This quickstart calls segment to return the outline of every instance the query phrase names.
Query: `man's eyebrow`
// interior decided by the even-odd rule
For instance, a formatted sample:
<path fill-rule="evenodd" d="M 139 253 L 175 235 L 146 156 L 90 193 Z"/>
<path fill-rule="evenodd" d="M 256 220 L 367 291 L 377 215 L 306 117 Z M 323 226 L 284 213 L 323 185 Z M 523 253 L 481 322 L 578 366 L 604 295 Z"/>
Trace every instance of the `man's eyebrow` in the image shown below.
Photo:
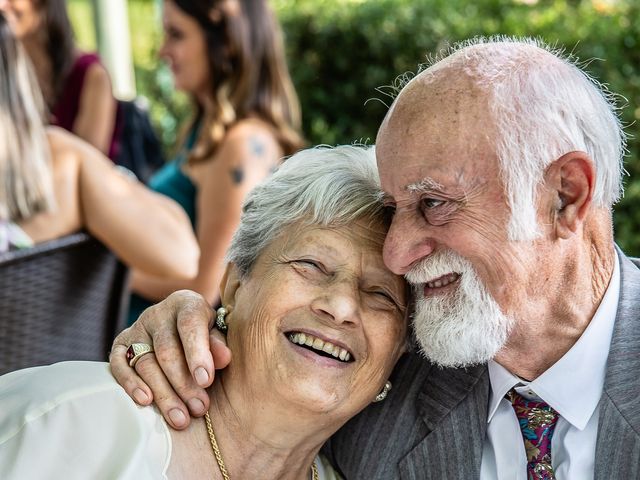
<path fill-rule="evenodd" d="M 426 177 L 418 182 L 411 184 L 407 185 L 406 190 L 411 193 L 418 194 L 424 193 L 439 192 L 444 192 L 445 190 L 444 186 L 438 182 L 429 177 Z"/>

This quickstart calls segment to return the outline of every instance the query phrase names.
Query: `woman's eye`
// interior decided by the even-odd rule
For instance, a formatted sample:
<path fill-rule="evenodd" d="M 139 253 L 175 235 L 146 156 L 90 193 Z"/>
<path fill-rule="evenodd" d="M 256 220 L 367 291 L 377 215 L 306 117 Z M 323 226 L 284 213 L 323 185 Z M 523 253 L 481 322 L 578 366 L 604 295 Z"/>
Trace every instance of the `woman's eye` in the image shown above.
<path fill-rule="evenodd" d="M 324 273 L 324 268 L 317 262 L 313 260 L 307 259 L 301 259 L 291 262 L 299 268 L 301 268 L 307 271 L 316 271 Z"/>
<path fill-rule="evenodd" d="M 181 31 L 172 28 L 168 28 L 166 32 L 166 36 L 171 39 L 174 40 L 179 40 L 183 38 L 183 35 Z"/>
<path fill-rule="evenodd" d="M 394 298 L 387 292 L 383 290 L 374 290 L 370 292 L 369 292 L 372 296 L 381 301 L 394 307 L 398 306 Z"/>
<path fill-rule="evenodd" d="M 314 261 L 313 260 L 309 260 L 303 259 L 305 260 L 300 260 L 297 262 L 304 264 L 315 267 L 316 268 L 320 268 L 318 264 Z"/>
<path fill-rule="evenodd" d="M 373 293 L 377 294 L 376 295 L 391 302 L 394 302 L 394 299 L 387 293 L 383 291 L 378 291 Z"/>

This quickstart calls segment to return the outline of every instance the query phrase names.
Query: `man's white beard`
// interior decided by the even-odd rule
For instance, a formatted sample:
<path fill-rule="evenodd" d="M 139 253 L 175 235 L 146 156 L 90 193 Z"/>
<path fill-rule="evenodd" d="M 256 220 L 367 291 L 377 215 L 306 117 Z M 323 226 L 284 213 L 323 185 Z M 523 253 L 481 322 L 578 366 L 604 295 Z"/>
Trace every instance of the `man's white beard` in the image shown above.
<path fill-rule="evenodd" d="M 423 354 L 432 362 L 443 367 L 462 367 L 484 363 L 492 359 L 505 344 L 512 325 L 514 321 L 503 314 L 496 302 L 479 279 L 471 263 L 463 257 L 452 251 L 448 250 L 434 253 L 412 268 L 405 276 L 414 289 L 416 301 L 413 317 L 413 328 Z M 449 294 L 432 297 L 424 297 L 424 283 L 453 272 L 460 274 L 457 289 Z"/>

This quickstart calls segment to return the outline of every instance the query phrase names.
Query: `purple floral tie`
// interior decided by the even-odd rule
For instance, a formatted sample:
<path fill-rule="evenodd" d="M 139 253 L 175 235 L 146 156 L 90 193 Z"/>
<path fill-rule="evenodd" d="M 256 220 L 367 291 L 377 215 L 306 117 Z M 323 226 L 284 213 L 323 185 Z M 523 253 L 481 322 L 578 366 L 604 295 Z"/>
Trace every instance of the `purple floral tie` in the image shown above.
<path fill-rule="evenodd" d="M 558 416 L 557 412 L 546 403 L 525 399 L 513 389 L 508 392 L 506 398 L 510 400 L 517 416 L 524 442 L 527 458 L 527 480 L 554 480 L 555 476 L 551 461 L 551 443 Z"/>

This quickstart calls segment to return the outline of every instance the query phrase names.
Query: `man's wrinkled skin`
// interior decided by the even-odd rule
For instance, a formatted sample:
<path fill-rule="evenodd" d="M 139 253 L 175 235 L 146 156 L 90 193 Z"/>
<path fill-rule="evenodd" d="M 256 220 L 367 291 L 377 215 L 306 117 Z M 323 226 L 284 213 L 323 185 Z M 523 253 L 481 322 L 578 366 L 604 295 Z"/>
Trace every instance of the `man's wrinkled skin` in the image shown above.
<path fill-rule="evenodd" d="M 111 369 L 114 376 L 132 398 L 141 405 L 149 405 L 154 402 L 168 422 L 176 429 L 186 428 L 190 422 L 190 414 L 197 417 L 204 415 L 209 407 L 209 397 L 205 389 L 212 384 L 216 369 L 226 368 L 231 359 L 231 352 L 226 346 L 224 336 L 214 329 L 210 330 L 214 320 L 214 312 L 201 295 L 186 289 L 173 293 L 160 303 L 146 310 L 132 326 L 119 334 L 115 339 L 110 356 Z M 162 354 L 150 353 L 140 358 L 133 370 L 124 356 L 129 345 L 136 342 L 152 344 Z M 167 360 L 185 356 L 189 359 L 188 363 Z M 152 391 L 166 393 L 153 396 Z M 177 388 L 174 392 L 167 379 Z"/>

